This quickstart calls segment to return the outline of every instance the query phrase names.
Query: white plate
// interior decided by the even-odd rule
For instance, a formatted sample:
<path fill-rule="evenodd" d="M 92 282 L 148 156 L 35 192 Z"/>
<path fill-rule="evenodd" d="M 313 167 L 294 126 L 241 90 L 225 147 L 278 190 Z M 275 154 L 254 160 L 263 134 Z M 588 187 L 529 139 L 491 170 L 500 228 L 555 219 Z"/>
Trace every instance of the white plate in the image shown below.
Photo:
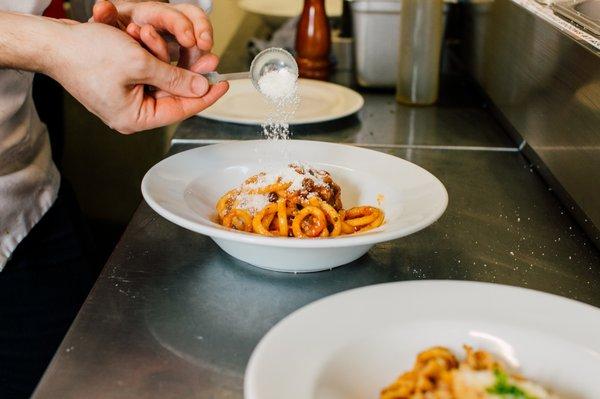
<path fill-rule="evenodd" d="M 301 124 L 314 123 L 338 119 L 353 114 L 362 108 L 364 101 L 360 94 L 346 87 L 327 82 L 305 79 L 299 79 L 299 86 L 300 104 L 295 116 L 289 124 Z M 214 120 L 244 124 L 254 124 L 259 125 L 263 123 L 273 108 L 265 99 L 263 95 L 259 93 L 249 80 L 235 80 L 230 82 L 230 89 L 222 98 L 210 107 L 198 114 L 203 117 Z"/>
<path fill-rule="evenodd" d="M 303 0 L 240 0 L 238 3 L 239 7 L 246 11 L 261 15 L 268 17 L 289 18 L 300 15 L 303 5 Z M 342 13 L 342 0 L 326 0 L 325 5 L 327 14 L 332 17 L 339 17 Z"/>
<path fill-rule="evenodd" d="M 250 264 L 278 271 L 301 272 L 324 270 L 353 261 L 368 251 L 373 244 L 405 236 L 425 228 L 441 216 L 447 205 L 447 193 L 441 182 L 427 171 L 403 159 L 379 152 L 346 145 L 313 141 L 290 140 L 284 141 L 258 141 L 230 142 L 192 149 L 172 156 L 160 162 L 148 171 L 142 182 L 142 192 L 145 199 L 154 210 L 167 219 L 183 227 L 209 236 L 227 253 Z M 272 168 L 286 165 L 291 161 L 303 161 L 330 172 L 333 178 L 341 186 L 343 203 L 347 207 L 372 204 L 377 205 L 379 195 L 383 198 L 381 206 L 385 213 L 385 225 L 366 233 L 326 239 L 303 239 L 263 236 L 228 229 L 214 222 L 216 218 L 215 203 L 224 193 L 240 185 L 247 177 Z"/>
<path fill-rule="evenodd" d="M 261 341 L 252 355 L 245 373 L 245 399 L 378 399 L 380 390 L 395 380 L 400 373 L 411 368 L 417 353 L 433 345 L 447 346 L 463 357 L 462 345 L 467 344 L 490 351 L 531 379 L 550 388 L 565 398 L 600 398 L 600 309 L 556 296 L 524 289 L 485 283 L 441 281 L 420 281 L 385 284 L 355 289 L 317 301 L 293 313 L 275 326 Z"/>

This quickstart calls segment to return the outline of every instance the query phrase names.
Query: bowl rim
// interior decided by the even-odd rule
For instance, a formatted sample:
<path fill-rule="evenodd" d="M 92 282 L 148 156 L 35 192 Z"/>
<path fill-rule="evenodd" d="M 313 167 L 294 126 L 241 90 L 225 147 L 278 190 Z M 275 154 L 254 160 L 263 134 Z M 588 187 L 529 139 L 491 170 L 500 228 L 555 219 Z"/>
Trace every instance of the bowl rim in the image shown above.
<path fill-rule="evenodd" d="M 272 237 L 238 231 L 225 228 L 212 222 L 215 226 L 195 222 L 179 216 L 158 204 L 152 197 L 148 189 L 150 176 L 166 162 L 173 158 L 185 156 L 188 152 L 205 150 L 217 146 L 223 146 L 233 143 L 245 143 L 249 145 L 267 141 L 268 140 L 233 140 L 225 142 L 196 147 L 172 155 L 162 160 L 150 168 L 146 173 L 141 184 L 141 190 L 144 199 L 151 208 L 160 215 L 171 222 L 187 229 L 213 238 L 253 245 L 290 248 L 329 248 L 346 247 L 360 245 L 371 245 L 407 236 L 421 230 L 437 221 L 444 213 L 448 204 L 448 193 L 442 182 L 434 175 L 422 167 L 404 159 L 390 154 L 349 144 L 325 142 L 314 140 L 289 140 L 297 145 L 304 143 L 316 143 L 334 148 L 350 147 L 356 150 L 368 152 L 372 151 L 383 157 L 407 163 L 419 169 L 431 178 L 441 191 L 441 204 L 437 209 L 425 218 L 408 228 L 385 230 L 380 227 L 365 233 L 335 237 L 306 239 L 291 237 Z"/>
<path fill-rule="evenodd" d="M 421 280 L 391 281 L 358 287 L 338 292 L 319 298 L 296 309 L 274 324 L 262 337 L 254 349 L 247 363 L 244 375 L 244 399 L 258 399 L 257 393 L 264 393 L 257 388 L 257 380 L 265 369 L 264 357 L 269 354 L 274 341 L 289 341 L 289 325 L 298 321 L 314 322 L 315 312 L 334 305 L 347 307 L 345 301 L 364 297 L 376 298 L 381 295 L 393 295 L 396 300 L 412 298 L 417 302 L 424 297 L 426 292 L 431 291 L 451 297 L 454 304 L 459 301 L 462 314 L 468 317 L 441 318 L 438 314 L 434 317 L 443 322 L 491 322 L 479 315 L 473 316 L 474 312 L 481 313 L 489 313 L 489 307 L 475 300 L 482 294 L 494 299 L 496 303 L 503 304 L 507 300 L 521 304 L 530 310 L 544 305 L 549 308 L 559 306 L 561 312 L 570 311 L 571 315 L 587 317 L 600 314 L 600 309 L 588 303 L 553 293 L 534 289 L 529 287 L 516 286 L 495 282 L 464 280 L 425 279 Z M 553 331 L 541 329 L 532 329 L 539 333 L 545 333 L 573 344 L 589 349 L 589 345 L 581 345 L 581 338 L 566 328 L 560 327 L 561 335 L 557 334 Z M 490 317 L 492 321 L 516 331 L 520 328 L 531 328 L 531 325 L 522 326 L 522 315 L 509 324 L 505 319 L 498 321 L 496 308 Z M 428 306 L 419 318 L 412 317 L 401 325 L 430 320 L 432 306 Z M 552 317 L 543 312 L 534 315 L 535 320 L 547 323 L 547 319 Z M 334 323 L 340 319 L 347 318 L 346 314 L 340 318 L 336 314 L 330 322 Z M 593 333 L 587 333 L 588 329 L 583 328 L 587 340 L 591 340 Z M 510 311 L 502 310 L 502 314 L 507 315 Z M 373 306 L 370 302 L 367 306 Z M 316 330 L 321 329 L 320 325 Z"/>

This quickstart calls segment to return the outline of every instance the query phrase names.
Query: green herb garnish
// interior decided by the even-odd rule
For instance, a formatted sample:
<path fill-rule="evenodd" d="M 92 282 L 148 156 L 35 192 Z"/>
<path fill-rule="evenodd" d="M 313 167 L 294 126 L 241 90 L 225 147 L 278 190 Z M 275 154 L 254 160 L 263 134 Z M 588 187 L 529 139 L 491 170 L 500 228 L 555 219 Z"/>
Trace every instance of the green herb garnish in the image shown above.
<path fill-rule="evenodd" d="M 495 369 L 494 374 L 496 379 L 495 384 L 487 389 L 487 393 L 498 395 L 504 398 L 517 399 L 536 399 L 536 398 L 528 394 L 520 388 L 515 385 L 510 383 L 509 380 L 508 375 L 504 372 L 498 369 Z"/>

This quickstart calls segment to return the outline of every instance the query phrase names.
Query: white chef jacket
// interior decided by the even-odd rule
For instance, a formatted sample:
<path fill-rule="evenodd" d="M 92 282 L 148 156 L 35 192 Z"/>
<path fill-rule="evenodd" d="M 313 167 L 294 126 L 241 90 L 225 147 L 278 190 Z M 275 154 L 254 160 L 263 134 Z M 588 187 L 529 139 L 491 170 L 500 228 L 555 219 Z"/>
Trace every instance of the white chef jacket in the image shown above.
<path fill-rule="evenodd" d="M 0 68 L 0 271 L 3 268 L 15 248 L 50 207 L 56 198 L 60 179 L 59 174 L 51 158 L 51 152 L 48 134 L 45 126 L 39 119 L 32 98 L 32 87 L 33 73 Z M 41 15 L 51 0 L 0 0 L 0 10 L 4 10 Z"/>
<path fill-rule="evenodd" d="M 56 198 L 60 182 L 60 176 L 51 158 L 51 150 L 46 126 L 39 119 L 32 98 L 32 87 L 33 73 L 0 68 L 0 271 L 2 270 L 16 247 L 51 206 Z M 51 0 L 0 0 L 0 10 L 40 15 L 50 5 Z M 198 4 L 208 11 L 211 5 L 210 0 L 176 0 L 172 3 L 184 2 Z"/>

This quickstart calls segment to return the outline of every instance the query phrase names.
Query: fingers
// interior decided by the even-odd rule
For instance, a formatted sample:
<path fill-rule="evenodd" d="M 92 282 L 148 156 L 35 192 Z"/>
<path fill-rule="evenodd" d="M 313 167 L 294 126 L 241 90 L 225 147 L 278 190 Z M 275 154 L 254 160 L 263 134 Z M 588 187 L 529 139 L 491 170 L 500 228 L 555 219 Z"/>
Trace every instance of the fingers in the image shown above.
<path fill-rule="evenodd" d="M 180 47 L 178 54 L 179 55 L 178 60 L 178 66 L 189 70 L 191 66 L 195 64 L 204 53 L 204 52 L 197 47 L 190 48 L 186 48 Z"/>
<path fill-rule="evenodd" d="M 117 27 L 118 25 L 118 12 L 116 8 L 112 3 L 108 1 L 100 0 L 93 7 L 93 13 L 91 21 L 105 24 Z"/>
<path fill-rule="evenodd" d="M 140 40 L 141 42 L 141 30 L 140 26 L 132 22 L 131 24 L 130 22 L 126 28 L 126 32 L 133 38 L 139 42 Z"/>
<path fill-rule="evenodd" d="M 203 76 L 185 69 L 176 67 L 152 57 L 150 57 L 148 64 L 147 79 L 138 83 L 144 83 L 154 86 L 175 96 L 186 97 L 190 98 L 204 96 L 207 92 L 209 88 L 208 81 Z"/>
<path fill-rule="evenodd" d="M 140 108 L 138 124 L 140 125 L 140 130 L 144 130 L 177 122 L 194 115 L 208 107 L 220 98 L 227 91 L 229 86 L 227 82 L 222 82 L 215 85 L 211 86 L 210 90 L 201 98 L 189 98 L 172 96 L 155 99 L 151 96 L 146 96 L 143 101 Z"/>
<path fill-rule="evenodd" d="M 198 60 L 194 65 L 192 65 L 190 70 L 195 73 L 199 73 L 200 74 L 210 72 L 215 70 L 218 64 L 219 58 L 215 55 L 210 53 L 202 56 Z M 163 90 L 159 90 L 152 93 L 155 98 L 159 98 L 171 96 L 171 94 Z"/>
<path fill-rule="evenodd" d="M 156 30 L 168 32 L 175 36 L 179 44 L 184 47 L 189 48 L 197 44 L 194 34 L 194 27 L 191 21 L 181 12 L 177 9 L 160 3 L 141 3 L 133 9 L 131 16 L 131 21 L 140 26 L 149 24 L 153 26 Z"/>
<path fill-rule="evenodd" d="M 218 56 L 211 53 L 207 53 L 200 57 L 190 68 L 191 71 L 197 73 L 205 73 L 214 71 L 217 67 L 219 60 Z"/>
<path fill-rule="evenodd" d="M 202 54 L 211 50 L 213 45 L 213 31 L 211 23 L 201 8 L 190 4 L 184 4 L 170 5 L 157 2 L 131 3 L 127 2 L 120 4 L 118 10 L 108 1 L 100 0 L 94 7 L 94 16 L 91 20 L 112 24 L 116 27 L 120 26 L 132 37 L 146 46 L 156 56 L 164 61 L 175 59 L 182 55 L 183 61 L 180 66 L 187 68 L 196 63 Z M 165 38 L 170 36 L 171 34 L 181 47 L 181 51 L 177 48 L 173 48 L 170 41 Z M 169 57 L 165 56 L 165 48 L 166 46 Z M 150 27 L 141 28 L 146 25 Z"/>
<path fill-rule="evenodd" d="M 169 50 L 168 49 L 167 42 L 160 36 L 152 25 L 143 25 L 140 30 L 140 37 L 142 42 L 152 53 L 154 55 L 162 61 L 168 63 L 170 62 Z"/>
<path fill-rule="evenodd" d="M 194 29 L 194 33 L 197 47 L 201 50 L 206 51 L 211 51 L 213 44 L 213 30 L 212 25 L 204 12 L 199 7 L 189 4 L 180 4 L 173 6 L 182 12 L 192 22 Z"/>

